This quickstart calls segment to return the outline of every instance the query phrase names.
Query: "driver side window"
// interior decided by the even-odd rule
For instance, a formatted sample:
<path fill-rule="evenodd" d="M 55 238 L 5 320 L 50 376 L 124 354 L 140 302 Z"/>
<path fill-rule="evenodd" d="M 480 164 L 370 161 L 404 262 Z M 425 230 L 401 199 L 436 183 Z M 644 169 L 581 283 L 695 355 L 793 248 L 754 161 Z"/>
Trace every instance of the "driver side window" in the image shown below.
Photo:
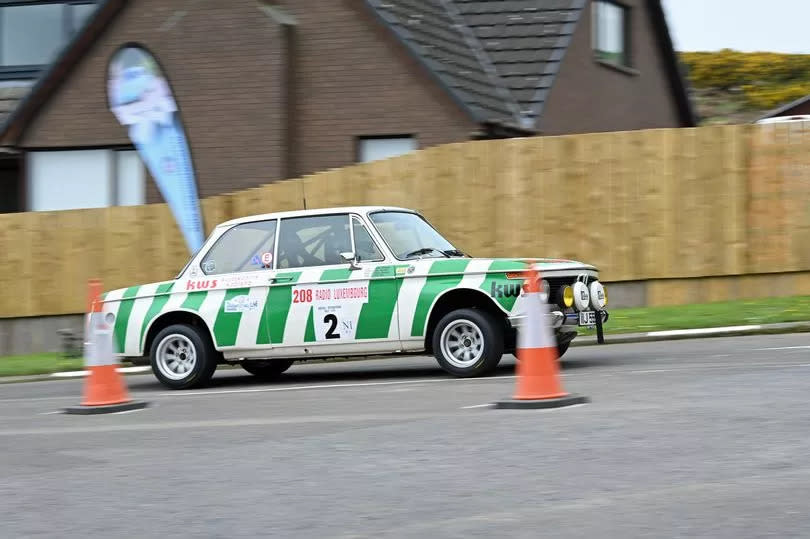
<path fill-rule="evenodd" d="M 352 222 L 355 247 L 355 254 L 359 257 L 359 261 L 364 262 L 383 261 L 384 257 L 376 245 L 367 229 L 360 220 L 356 218 L 352 218 Z"/>
<path fill-rule="evenodd" d="M 343 263 L 339 253 L 351 251 L 351 238 L 349 228 L 349 214 L 305 217 L 298 217 L 282 219 L 279 233 L 278 256 L 278 268 L 284 269 L 288 268 L 307 267 L 326 265 L 337 265 Z"/>

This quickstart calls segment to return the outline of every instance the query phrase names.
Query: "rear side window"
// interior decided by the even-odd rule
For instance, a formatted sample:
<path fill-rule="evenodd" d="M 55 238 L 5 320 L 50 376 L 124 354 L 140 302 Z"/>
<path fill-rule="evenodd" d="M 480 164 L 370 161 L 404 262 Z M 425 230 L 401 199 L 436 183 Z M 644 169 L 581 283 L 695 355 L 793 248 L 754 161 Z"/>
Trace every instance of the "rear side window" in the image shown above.
<path fill-rule="evenodd" d="M 349 227 L 349 214 L 334 215 L 290 218 L 281 220 L 278 248 L 278 268 L 286 268 L 307 267 L 325 265 L 336 265 L 344 263 L 340 256 L 341 252 L 351 252 L 351 237 Z"/>
<path fill-rule="evenodd" d="M 204 273 L 208 275 L 256 271 L 260 270 L 265 267 L 262 256 L 269 253 L 271 259 L 274 248 L 277 224 L 275 220 L 240 224 L 230 229 L 219 238 L 211 249 L 202 260 L 201 267 Z"/>

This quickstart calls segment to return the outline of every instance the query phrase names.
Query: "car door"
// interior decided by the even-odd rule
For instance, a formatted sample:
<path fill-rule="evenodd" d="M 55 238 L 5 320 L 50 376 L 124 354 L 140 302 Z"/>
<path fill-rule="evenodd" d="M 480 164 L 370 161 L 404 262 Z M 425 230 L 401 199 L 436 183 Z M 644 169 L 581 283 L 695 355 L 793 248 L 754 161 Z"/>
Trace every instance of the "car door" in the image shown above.
<path fill-rule="evenodd" d="M 322 356 L 371 353 L 395 350 L 398 346 L 398 331 L 395 317 L 394 268 L 385 264 L 385 258 L 358 216 L 347 213 L 293 217 L 280 219 L 276 273 L 271 284 L 266 313 L 275 355 L 300 356 Z M 340 253 L 355 253 L 355 260 L 350 262 L 343 259 Z"/>
<path fill-rule="evenodd" d="M 216 348 L 229 357 L 264 357 L 272 346 L 264 316 L 265 306 L 274 272 L 272 266 L 277 226 L 277 219 L 240 223 L 227 231 L 219 238 L 201 260 L 200 269 L 203 275 L 188 280 L 185 285 L 187 295 L 182 307 L 197 311 L 209 326 Z"/>

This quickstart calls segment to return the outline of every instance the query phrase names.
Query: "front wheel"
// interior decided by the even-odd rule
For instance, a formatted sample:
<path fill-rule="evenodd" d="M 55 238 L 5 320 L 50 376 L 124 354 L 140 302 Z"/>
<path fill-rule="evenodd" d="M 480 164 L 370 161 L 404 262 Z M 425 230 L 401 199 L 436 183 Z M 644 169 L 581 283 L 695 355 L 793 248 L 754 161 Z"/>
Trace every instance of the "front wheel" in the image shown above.
<path fill-rule="evenodd" d="M 168 327 L 159 332 L 153 341 L 150 352 L 150 362 L 153 372 L 158 380 L 166 386 L 173 389 L 187 389 L 204 385 L 210 380 L 217 366 L 216 353 L 209 336 L 193 326 L 182 324 L 177 324 Z"/>
<path fill-rule="evenodd" d="M 459 377 L 476 377 L 492 372 L 497 366 L 502 358 L 504 347 L 504 327 L 492 314 L 476 309 L 458 309 L 447 314 L 439 322 L 432 337 L 434 354 L 440 366 L 447 372 Z"/>
<path fill-rule="evenodd" d="M 274 379 L 290 368 L 295 360 L 276 359 L 278 360 L 246 360 L 240 363 L 241 367 L 246 371 L 262 379 Z"/>
<path fill-rule="evenodd" d="M 560 358 L 566 353 L 570 346 L 573 340 L 573 337 L 569 339 L 564 340 L 560 340 L 558 336 L 557 343 L 558 357 Z"/>

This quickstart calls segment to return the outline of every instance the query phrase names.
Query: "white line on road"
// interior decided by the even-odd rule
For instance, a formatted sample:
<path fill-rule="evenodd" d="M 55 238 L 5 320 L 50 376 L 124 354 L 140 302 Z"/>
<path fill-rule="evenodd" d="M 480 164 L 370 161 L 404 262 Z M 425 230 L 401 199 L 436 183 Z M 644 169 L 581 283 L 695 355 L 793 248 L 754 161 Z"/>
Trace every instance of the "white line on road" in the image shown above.
<path fill-rule="evenodd" d="M 89 374 L 89 371 L 84 370 L 80 371 L 72 371 L 60 372 L 51 374 L 51 377 L 60 378 L 76 378 L 83 377 Z M 151 367 L 147 366 L 136 366 L 132 367 L 123 367 L 115 369 L 120 373 L 143 373 L 151 370 Z"/>
<path fill-rule="evenodd" d="M 397 381 L 375 382 L 364 382 L 352 383 L 278 387 L 255 389 L 218 390 L 206 391 L 182 392 L 159 393 L 159 396 L 170 397 L 176 397 L 197 396 L 221 394 L 235 394 L 292 391 L 363 387 L 399 385 L 408 384 L 439 383 L 460 382 L 473 382 L 495 380 L 502 380 L 515 378 L 515 374 L 508 376 L 494 376 L 475 378 L 431 379 L 416 379 Z"/>
<path fill-rule="evenodd" d="M 746 326 L 736 326 L 712 328 L 706 328 L 682 330 L 672 330 L 652 332 L 648 332 L 647 335 L 656 337 L 665 336 L 682 336 L 706 334 L 717 333 L 724 333 L 740 331 L 752 331 L 761 329 L 762 326 L 758 325 L 750 325 Z"/>
<path fill-rule="evenodd" d="M 810 349 L 810 346 L 788 346 L 784 347 L 779 347 L 761 348 L 753 349 L 753 351 L 774 351 L 789 350 L 793 350 Z"/>

